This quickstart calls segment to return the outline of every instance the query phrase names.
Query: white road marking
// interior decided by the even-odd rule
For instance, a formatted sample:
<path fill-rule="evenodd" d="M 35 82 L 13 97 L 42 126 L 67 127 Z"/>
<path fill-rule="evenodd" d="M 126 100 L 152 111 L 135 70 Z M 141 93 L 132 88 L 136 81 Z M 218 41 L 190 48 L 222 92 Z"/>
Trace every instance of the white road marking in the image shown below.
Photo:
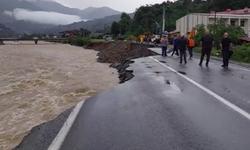
<path fill-rule="evenodd" d="M 78 103 L 72 111 L 70 115 L 69 116 L 61 129 L 51 144 L 47 150 L 59 150 L 61 147 L 65 139 L 73 124 L 82 107 L 82 106 L 84 103 L 84 101 L 82 101 Z"/>
<path fill-rule="evenodd" d="M 163 66 L 167 68 L 177 74 L 190 82 L 199 88 L 215 98 L 235 111 L 237 112 L 249 120 L 250 120 L 250 114 L 243 110 L 237 106 L 231 103 L 222 97 L 215 93 L 198 83 L 193 80 L 182 74 L 170 67 L 162 63 L 156 59 L 150 56 L 150 58 L 157 62 Z"/>

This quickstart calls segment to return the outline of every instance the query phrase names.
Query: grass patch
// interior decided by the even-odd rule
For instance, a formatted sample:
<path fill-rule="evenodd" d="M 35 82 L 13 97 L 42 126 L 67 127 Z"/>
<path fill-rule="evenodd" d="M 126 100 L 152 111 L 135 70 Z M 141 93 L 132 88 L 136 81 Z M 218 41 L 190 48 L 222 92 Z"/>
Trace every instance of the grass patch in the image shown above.
<path fill-rule="evenodd" d="M 103 39 L 90 39 L 90 42 L 109 42 Z"/>

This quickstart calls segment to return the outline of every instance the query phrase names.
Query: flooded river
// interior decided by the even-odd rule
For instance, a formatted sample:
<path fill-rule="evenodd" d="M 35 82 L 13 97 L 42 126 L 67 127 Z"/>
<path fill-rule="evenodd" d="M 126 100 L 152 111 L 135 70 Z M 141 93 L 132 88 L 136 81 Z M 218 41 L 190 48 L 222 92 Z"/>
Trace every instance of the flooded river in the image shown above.
<path fill-rule="evenodd" d="M 96 63 L 96 52 L 91 50 L 84 50 L 83 48 L 60 44 L 46 43 L 40 43 L 36 45 L 32 42 L 22 42 L 22 44 L 15 42 L 10 42 L 3 46 L 0 44 L 0 150 L 10 150 L 20 143 L 23 137 L 35 126 L 48 121 L 54 118 L 62 112 L 78 103 L 78 102 L 87 98 L 99 91 L 114 87 L 118 84 L 118 79 L 116 70 L 109 68 L 107 64 Z"/>

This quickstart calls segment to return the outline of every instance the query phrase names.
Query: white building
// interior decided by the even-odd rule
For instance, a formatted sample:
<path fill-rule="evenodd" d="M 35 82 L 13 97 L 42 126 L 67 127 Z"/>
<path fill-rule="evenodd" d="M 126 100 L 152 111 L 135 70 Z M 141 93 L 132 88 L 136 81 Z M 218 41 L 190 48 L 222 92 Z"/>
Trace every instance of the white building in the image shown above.
<path fill-rule="evenodd" d="M 211 24 L 215 23 L 215 20 L 220 19 L 224 20 L 226 22 L 231 25 L 236 26 L 240 26 L 250 38 L 250 9 L 246 8 L 245 9 L 237 10 L 233 10 L 227 9 L 226 11 L 222 12 L 218 12 L 212 11 L 209 13 L 195 13 L 189 14 L 181 18 L 176 21 L 176 30 L 183 34 L 185 34 L 191 31 L 192 28 L 197 26 L 198 25 L 202 24 L 206 26 L 209 24 Z"/>

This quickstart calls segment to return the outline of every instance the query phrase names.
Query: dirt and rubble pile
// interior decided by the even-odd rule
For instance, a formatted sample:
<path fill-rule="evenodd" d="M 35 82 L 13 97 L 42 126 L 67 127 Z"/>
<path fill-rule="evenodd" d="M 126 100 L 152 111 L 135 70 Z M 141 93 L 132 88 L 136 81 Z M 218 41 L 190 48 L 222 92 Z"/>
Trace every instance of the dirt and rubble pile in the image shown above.
<path fill-rule="evenodd" d="M 114 63 L 122 61 L 128 59 L 132 59 L 149 56 L 156 55 L 158 54 L 149 50 L 147 45 L 132 43 L 129 41 L 117 41 L 119 42 L 115 42 L 109 45 L 108 48 L 101 50 L 98 54 L 98 62 L 107 63 Z"/>
<path fill-rule="evenodd" d="M 85 47 L 84 48 L 88 49 L 92 49 L 98 51 L 102 51 L 100 50 L 107 49 L 111 44 L 112 46 L 112 42 L 93 42 L 91 43 Z"/>
<path fill-rule="evenodd" d="M 146 45 L 132 43 L 129 41 L 119 41 L 111 43 L 110 43 L 108 47 L 105 49 L 100 50 L 100 51 L 98 54 L 99 57 L 98 57 L 97 61 L 103 63 L 113 63 L 109 66 L 115 68 L 118 70 L 119 74 L 120 83 L 123 83 L 133 78 L 134 77 L 133 72 L 132 70 L 126 70 L 132 62 L 131 59 L 156 55 L 158 55 L 158 54 L 152 51 L 150 51 Z"/>

